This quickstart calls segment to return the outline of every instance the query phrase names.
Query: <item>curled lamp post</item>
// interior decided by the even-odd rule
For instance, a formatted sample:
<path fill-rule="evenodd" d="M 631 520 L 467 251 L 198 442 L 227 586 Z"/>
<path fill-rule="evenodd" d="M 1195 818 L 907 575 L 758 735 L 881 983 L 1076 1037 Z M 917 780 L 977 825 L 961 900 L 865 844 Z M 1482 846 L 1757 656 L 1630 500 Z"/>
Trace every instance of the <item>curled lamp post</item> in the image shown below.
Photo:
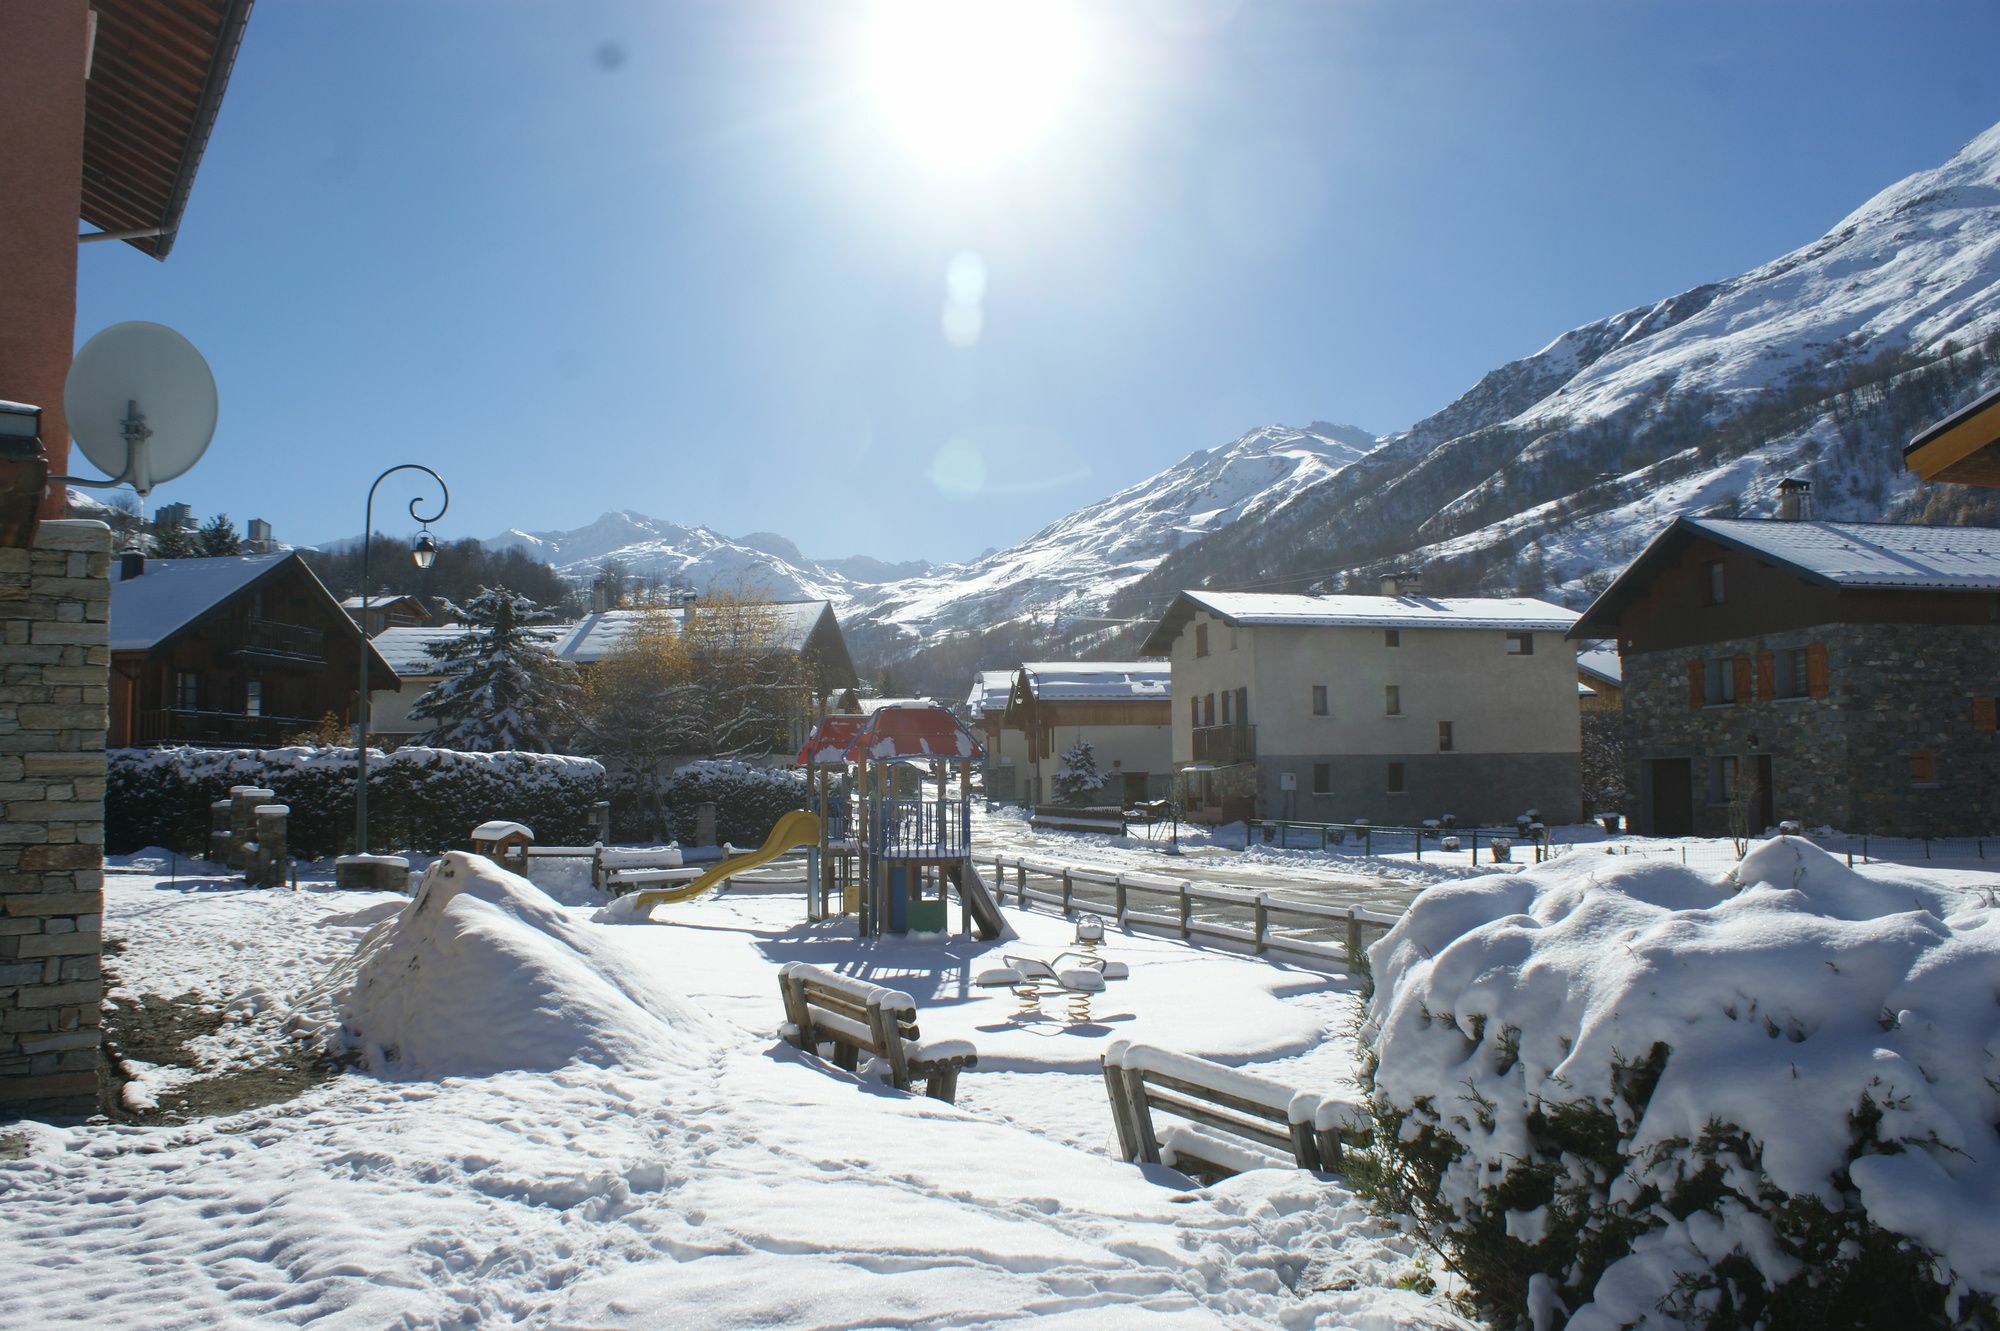
<path fill-rule="evenodd" d="M 391 475 L 404 470 L 422 471 L 439 485 L 442 497 L 436 511 L 426 516 L 419 511 L 420 498 L 412 498 L 407 509 L 421 529 L 412 546 L 412 558 L 418 569 L 428 569 L 435 560 L 438 546 L 427 530 L 428 524 L 441 518 L 449 506 L 449 490 L 440 476 L 426 465 L 405 463 L 393 466 L 381 472 L 370 487 L 365 510 L 361 576 L 360 624 L 362 640 L 356 715 L 357 764 L 356 854 L 368 853 L 368 798 L 369 656 L 368 611 L 369 605 L 368 560 L 372 536 L 372 505 L 377 487 Z"/>

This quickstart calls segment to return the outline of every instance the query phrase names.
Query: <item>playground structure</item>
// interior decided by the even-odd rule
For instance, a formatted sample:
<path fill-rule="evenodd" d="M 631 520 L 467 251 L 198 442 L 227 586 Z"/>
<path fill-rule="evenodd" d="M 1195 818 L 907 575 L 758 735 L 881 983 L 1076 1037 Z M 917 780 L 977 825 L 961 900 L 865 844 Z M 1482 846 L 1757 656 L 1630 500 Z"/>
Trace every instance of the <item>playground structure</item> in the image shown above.
<path fill-rule="evenodd" d="M 808 915 L 812 920 L 852 912 L 860 937 L 877 937 L 886 932 L 948 932 L 948 889 L 957 893 L 968 930 L 986 941 L 1003 937 L 1006 925 L 971 859 L 971 770 L 984 754 L 975 737 L 945 709 L 928 703 L 883 706 L 868 716 L 836 715 L 822 719 L 796 758 L 806 773 L 819 831 L 809 874 Z"/>

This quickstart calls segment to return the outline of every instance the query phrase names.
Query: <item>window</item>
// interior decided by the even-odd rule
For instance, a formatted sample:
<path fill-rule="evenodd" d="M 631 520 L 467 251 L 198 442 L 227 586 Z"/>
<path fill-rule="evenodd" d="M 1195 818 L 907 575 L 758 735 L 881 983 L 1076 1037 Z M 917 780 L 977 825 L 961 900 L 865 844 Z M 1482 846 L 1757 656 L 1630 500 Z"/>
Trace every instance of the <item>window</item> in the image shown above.
<path fill-rule="evenodd" d="M 1917 752 L 1910 755 L 1911 780 L 1913 785 L 1928 786 L 1936 784 L 1934 757 L 1930 752 Z"/>
<path fill-rule="evenodd" d="M 198 685 L 198 675 L 193 672 L 177 672 L 175 676 L 174 707 L 184 709 L 194 709 L 198 707 L 199 690 Z"/>
<path fill-rule="evenodd" d="M 1215 724 L 1216 717 L 1215 696 L 1212 692 L 1204 696 L 1203 702 L 1204 724 L 1211 727 Z"/>
<path fill-rule="evenodd" d="M 1385 714 L 1391 716 L 1398 716 L 1402 714 L 1399 686 L 1391 685 L 1385 687 Z"/>
<path fill-rule="evenodd" d="M 1312 768 L 1312 793 L 1322 795 L 1331 793 L 1330 764 L 1326 763 L 1315 763 Z"/>
<path fill-rule="evenodd" d="M 1386 792 L 1390 794 L 1405 794 L 1405 765 L 1401 762 L 1389 762 L 1386 769 Z"/>
<path fill-rule="evenodd" d="M 1781 650 L 1775 653 L 1774 668 L 1774 696 L 1778 698 L 1795 698 L 1808 696 L 1807 653 L 1804 647 Z"/>
<path fill-rule="evenodd" d="M 1520 632 L 1509 632 L 1507 636 L 1507 655 L 1532 655 L 1534 651 L 1534 637 L 1532 633 Z"/>
<path fill-rule="evenodd" d="M 1719 561 L 1712 561 L 1705 564 L 1705 605 L 1722 605 L 1725 601 L 1725 588 L 1724 565 Z"/>
<path fill-rule="evenodd" d="M 263 689 L 262 682 L 257 680 L 246 681 L 244 714 L 249 717 L 261 717 L 263 713 Z"/>
<path fill-rule="evenodd" d="M 2000 699 L 1993 696 L 1972 697 L 1971 704 L 1972 727 L 1975 731 L 1986 732 L 1993 732 L 2000 728 Z"/>
<path fill-rule="evenodd" d="M 1200 699 L 1192 696 L 1189 700 L 1190 706 L 1190 716 L 1191 726 L 1197 728 L 1201 727 L 1201 710 Z"/>
<path fill-rule="evenodd" d="M 1438 747 L 1440 752 L 1451 752 L 1454 747 L 1453 723 L 1449 721 L 1439 721 L 1438 726 Z"/>
<path fill-rule="evenodd" d="M 1738 701 L 1736 686 L 1736 671 L 1731 657 L 1720 657 L 1707 660 L 1704 672 L 1707 705 L 1713 706 L 1733 704 Z"/>
<path fill-rule="evenodd" d="M 1313 715 L 1324 716 L 1329 715 L 1328 694 L 1327 685 L 1313 685 L 1311 691 Z"/>
<path fill-rule="evenodd" d="M 1208 626 L 1204 624 L 1195 625 L 1195 657 L 1206 657 L 1209 653 Z"/>
<path fill-rule="evenodd" d="M 1395 648 L 1400 647 L 1400 631 L 1396 629 L 1384 629 L 1384 647 Z"/>
<path fill-rule="evenodd" d="M 1727 805 L 1736 792 L 1738 759 L 1734 756 L 1719 756 L 1711 759 L 1710 764 L 1707 802 L 1711 805 Z"/>
<path fill-rule="evenodd" d="M 1222 724 L 1228 727 L 1232 722 L 1232 712 L 1233 694 L 1228 691 L 1224 691 L 1221 696 L 1221 716 Z"/>

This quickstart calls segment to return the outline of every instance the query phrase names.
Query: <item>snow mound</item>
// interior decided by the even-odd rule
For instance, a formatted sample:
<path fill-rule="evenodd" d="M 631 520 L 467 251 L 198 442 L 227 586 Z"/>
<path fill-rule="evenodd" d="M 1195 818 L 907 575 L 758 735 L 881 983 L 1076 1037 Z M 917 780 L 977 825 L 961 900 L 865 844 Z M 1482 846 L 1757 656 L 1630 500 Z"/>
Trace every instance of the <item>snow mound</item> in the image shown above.
<path fill-rule="evenodd" d="M 1682 1277 L 1705 1282 L 1724 1261 L 1748 1262 L 1772 1290 L 1808 1271 L 1802 1208 L 1862 1238 L 1861 1218 L 1930 1252 L 1945 1299 L 2000 1292 L 2000 918 L 1988 898 L 1907 873 L 1863 876 L 1801 838 L 1762 842 L 1719 883 L 1678 865 L 1574 855 L 1525 873 L 1431 887 L 1370 954 L 1378 987 L 1362 1034 L 1377 1060 L 1377 1107 L 1401 1119 L 1400 1142 L 1444 1145 L 1440 1203 L 1465 1235 L 1505 1197 L 1504 1227 L 1523 1273 L 1544 1262 L 1529 1301 L 1544 1302 L 1554 1281 L 1577 1314 L 1571 1329 L 1654 1325 Z M 1612 1216 L 1635 1235 L 1596 1279 L 1561 1241 L 1545 1238 L 1542 1207 L 1593 1229 Z M 1567 1110 L 1595 1116 L 1614 1143 L 1609 1161 L 1560 1143 Z"/>
<path fill-rule="evenodd" d="M 707 1016 L 657 983 L 613 938 L 574 917 L 526 879 L 470 854 L 451 851 L 426 871 L 409 906 L 365 934 L 354 955 L 323 980 L 317 1007 L 304 1013 L 304 1025 L 315 1027 L 331 1053 L 358 1055 L 376 1075 L 416 1078 L 487 1075 L 512 1070 L 547 1071 L 577 1062 L 605 1066 L 704 1065 L 712 1054 L 716 1032 Z"/>

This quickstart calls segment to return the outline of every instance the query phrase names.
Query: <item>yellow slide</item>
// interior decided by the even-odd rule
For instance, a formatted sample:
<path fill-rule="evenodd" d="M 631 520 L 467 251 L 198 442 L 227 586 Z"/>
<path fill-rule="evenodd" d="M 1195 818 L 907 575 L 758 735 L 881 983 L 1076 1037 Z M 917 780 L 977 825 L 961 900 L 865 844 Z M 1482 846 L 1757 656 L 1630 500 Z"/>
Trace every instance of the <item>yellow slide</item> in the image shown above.
<path fill-rule="evenodd" d="M 760 849 L 749 854 L 728 858 L 714 865 L 693 881 L 668 887 L 643 889 L 620 901 L 620 915 L 631 913 L 642 917 L 658 905 L 693 899 L 717 887 L 734 875 L 763 865 L 798 847 L 817 846 L 819 837 L 819 820 L 815 814 L 805 811 L 791 811 L 782 816 Z"/>

